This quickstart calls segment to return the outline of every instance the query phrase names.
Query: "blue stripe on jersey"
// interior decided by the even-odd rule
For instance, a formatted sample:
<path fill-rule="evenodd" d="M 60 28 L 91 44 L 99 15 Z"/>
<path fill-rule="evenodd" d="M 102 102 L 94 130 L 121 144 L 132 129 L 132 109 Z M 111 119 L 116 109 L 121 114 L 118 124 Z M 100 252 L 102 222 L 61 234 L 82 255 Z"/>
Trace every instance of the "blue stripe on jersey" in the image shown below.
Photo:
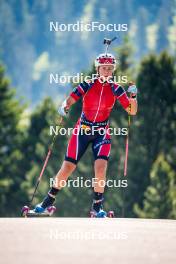
<path fill-rule="evenodd" d="M 92 87 L 94 83 L 88 83 L 84 81 L 84 82 L 79 84 L 79 86 L 75 87 L 72 92 L 78 97 L 80 97 L 84 94 Z M 84 93 L 82 94 L 79 90 L 81 87 Z"/>
<path fill-rule="evenodd" d="M 73 92 L 76 96 L 81 97 L 81 94 L 78 90 L 76 86 L 74 89 L 73 87 L 72 94 Z"/>
<path fill-rule="evenodd" d="M 118 87 L 114 87 L 114 85 L 112 85 L 112 90 L 115 96 L 119 97 L 120 96 L 125 92 L 124 88 L 120 86 Z"/>
<path fill-rule="evenodd" d="M 78 90 L 77 88 L 74 88 L 73 93 L 77 95 L 79 97 L 83 96 L 82 95 Z"/>
<path fill-rule="evenodd" d="M 88 84 L 88 83 L 84 81 L 83 83 L 80 83 L 80 85 L 84 91 L 86 93 L 90 87 L 91 85 L 92 84 Z"/>

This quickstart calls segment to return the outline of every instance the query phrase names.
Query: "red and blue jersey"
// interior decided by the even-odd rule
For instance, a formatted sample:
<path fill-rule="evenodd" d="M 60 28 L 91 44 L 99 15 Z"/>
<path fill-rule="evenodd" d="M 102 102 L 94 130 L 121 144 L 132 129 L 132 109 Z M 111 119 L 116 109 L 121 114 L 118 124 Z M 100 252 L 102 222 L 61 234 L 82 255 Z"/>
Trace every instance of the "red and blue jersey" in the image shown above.
<path fill-rule="evenodd" d="M 83 97 L 83 102 L 82 111 L 85 115 L 86 119 L 94 123 L 95 122 L 103 122 L 103 121 L 108 119 L 112 110 L 116 100 L 118 100 L 124 109 L 126 109 L 129 105 L 129 99 L 123 87 L 113 82 L 106 82 L 102 83 L 99 79 L 96 79 L 92 82 L 85 82 L 81 83 L 76 87 L 73 90 L 70 95 L 73 98 L 77 101 L 78 100 L 82 97 Z"/>
<path fill-rule="evenodd" d="M 116 100 L 118 100 L 125 110 L 129 105 L 129 99 L 123 87 L 113 82 L 106 82 L 102 83 L 99 79 L 95 79 L 94 81 L 90 82 L 85 82 L 81 83 L 75 88 L 73 90 L 70 95 L 73 98 L 77 101 L 82 97 L 83 98 L 82 113 L 75 127 L 79 131 L 76 135 L 73 133 L 69 141 L 66 154 L 65 156 L 65 160 L 72 162 L 76 165 L 84 154 L 89 144 L 92 144 L 92 150 L 94 155 L 94 159 L 103 159 L 108 160 L 109 158 L 111 147 L 111 137 L 107 132 L 103 135 L 99 134 L 98 132 L 94 135 L 87 135 L 80 132 L 82 127 L 87 126 L 91 131 L 91 126 L 98 126 L 98 128 L 103 127 L 107 129 L 109 127 L 109 123 L 108 119 Z"/>

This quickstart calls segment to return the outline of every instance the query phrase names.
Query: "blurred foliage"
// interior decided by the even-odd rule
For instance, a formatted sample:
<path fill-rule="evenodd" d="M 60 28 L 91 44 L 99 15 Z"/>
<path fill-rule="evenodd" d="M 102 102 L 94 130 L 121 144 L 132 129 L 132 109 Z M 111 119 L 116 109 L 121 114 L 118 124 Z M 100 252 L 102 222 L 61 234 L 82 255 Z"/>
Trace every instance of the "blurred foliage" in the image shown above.
<path fill-rule="evenodd" d="M 117 56 L 123 60 L 115 74 L 127 74 L 129 80 L 136 78 L 136 82 L 139 89 L 138 101 L 139 109 L 137 116 L 132 117 L 129 142 L 128 176 L 124 178 L 123 169 L 125 150 L 125 136 L 112 136 L 112 147 L 107 174 L 107 178 L 119 181 L 124 179 L 128 181 L 128 188 L 118 187 L 106 188 L 104 205 L 106 210 L 113 209 L 117 216 L 157 218 L 176 218 L 175 167 L 174 155 L 176 151 L 175 146 L 175 123 L 174 119 L 176 110 L 175 100 L 176 96 L 176 78 L 173 58 L 166 51 L 158 55 L 148 55 L 142 60 L 138 69 L 133 67 L 131 58 L 133 50 L 130 46 L 129 40 L 125 39 L 124 47 L 116 50 Z M 15 98 L 14 90 L 10 87 L 9 82 L 5 77 L 2 65 L 0 71 L 0 127 L 1 131 L 0 138 L 0 197 L 1 203 L 0 212 L 1 216 L 18 216 L 22 206 L 30 200 L 36 180 L 39 175 L 50 144 L 53 136 L 49 134 L 51 126 L 58 125 L 58 116 L 55 105 L 49 97 L 42 101 L 33 112 L 28 114 L 26 125 L 24 125 L 24 114 L 26 110 Z M 56 205 L 58 209 L 56 216 L 87 216 L 92 203 L 92 188 L 82 188 L 66 187 L 59 193 Z M 67 136 L 58 135 L 51 157 L 34 200 L 34 204 L 38 203 L 48 191 L 51 178 L 56 174 L 63 161 L 66 150 L 68 140 Z M 69 179 L 90 179 L 94 176 L 92 151 L 90 146 L 79 163 L 77 169 Z M 127 127 L 127 114 L 117 102 L 111 114 L 111 126 L 118 128 Z M 81 100 L 72 107 L 68 119 L 65 119 L 63 124 L 64 128 L 73 127 L 81 114 Z M 92 67 L 90 74 L 95 71 Z"/>
<path fill-rule="evenodd" d="M 176 173 L 170 165 L 166 159 L 163 154 L 160 154 L 157 159 L 154 163 L 151 170 L 150 177 L 150 184 L 144 194 L 144 201 L 143 203 L 144 205 L 142 210 L 136 203 L 134 206 L 135 211 L 139 217 L 146 218 L 161 218 L 165 219 L 170 218 L 176 218 Z"/>
<path fill-rule="evenodd" d="M 0 211 L 2 215 L 6 215 L 7 211 L 11 215 L 15 215 L 15 211 L 16 211 L 19 205 L 23 201 L 22 196 L 27 200 L 27 195 L 20 189 L 20 185 L 24 180 L 24 178 L 20 172 L 20 165 L 24 158 L 23 152 L 21 150 L 21 146 L 23 143 L 24 137 L 24 133 L 19 130 L 18 126 L 22 113 L 24 109 L 20 104 L 15 98 L 15 90 L 10 88 L 9 81 L 4 76 L 4 70 L 2 66 L 0 66 L 0 132 L 1 130 L 0 137 L 0 195 L 1 207 Z"/>

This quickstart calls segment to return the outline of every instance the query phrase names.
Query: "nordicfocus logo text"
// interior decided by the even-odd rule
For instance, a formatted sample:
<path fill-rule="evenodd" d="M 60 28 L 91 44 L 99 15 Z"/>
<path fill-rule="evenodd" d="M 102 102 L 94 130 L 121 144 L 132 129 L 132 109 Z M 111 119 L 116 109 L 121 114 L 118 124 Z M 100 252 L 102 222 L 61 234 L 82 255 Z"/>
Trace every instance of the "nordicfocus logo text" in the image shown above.
<path fill-rule="evenodd" d="M 76 84 L 77 83 L 81 83 L 85 81 L 86 82 L 91 80 L 91 82 L 94 82 L 98 76 L 97 74 L 87 75 L 85 77 L 84 73 L 76 73 L 76 75 L 60 75 L 57 73 L 50 73 L 49 78 L 49 83 L 52 84 L 61 84 L 72 83 Z M 119 75 L 113 77 L 113 81 L 117 83 L 124 83 L 124 84 L 128 82 L 128 77 L 125 75 Z M 110 76 L 106 78 L 104 76 L 100 76 L 99 80 L 102 84 L 103 83 L 106 81 L 109 83 L 113 82 L 112 81 L 112 77 Z"/>
<path fill-rule="evenodd" d="M 58 126 L 50 126 L 50 133 L 49 131 L 50 136 L 56 135 L 60 135 L 59 134 L 63 136 L 67 135 L 69 136 L 73 134 L 74 135 L 85 135 L 83 134 L 90 135 L 97 135 L 95 134 L 103 135 L 107 134 L 112 136 L 113 135 L 124 136 L 128 134 L 128 129 L 126 128 L 113 128 L 111 127 L 107 128 L 96 126 L 95 125 L 90 127 L 90 126 L 83 125 L 79 128 L 75 127 L 76 128 L 66 128 Z"/>
<path fill-rule="evenodd" d="M 70 187 L 77 188 L 94 188 L 95 184 L 97 185 L 95 186 L 103 187 L 103 189 L 106 185 L 109 188 L 127 188 L 128 186 L 128 180 L 120 180 L 114 179 L 102 180 L 98 180 L 98 178 L 84 179 L 84 177 L 76 177 L 76 179 L 71 179 L 58 181 L 56 178 L 50 178 L 50 180 L 49 184 L 51 188 L 53 185 L 53 184 L 58 186 L 58 182 L 61 188 L 67 187 L 68 188 L 72 188 Z"/>
<path fill-rule="evenodd" d="M 68 32 L 72 31 L 75 32 L 79 32 L 88 31 L 86 32 L 95 31 L 111 31 L 109 32 L 117 31 L 115 32 L 123 31 L 127 31 L 128 29 L 128 25 L 126 24 L 114 24 L 108 23 L 110 24 L 104 24 L 97 21 L 93 21 L 89 23 L 85 23 L 81 21 L 77 21 L 76 23 L 72 23 L 66 24 L 57 22 L 50 21 L 49 27 L 50 25 L 50 31 L 60 32 L 58 31 L 64 32 L 68 31 Z"/>

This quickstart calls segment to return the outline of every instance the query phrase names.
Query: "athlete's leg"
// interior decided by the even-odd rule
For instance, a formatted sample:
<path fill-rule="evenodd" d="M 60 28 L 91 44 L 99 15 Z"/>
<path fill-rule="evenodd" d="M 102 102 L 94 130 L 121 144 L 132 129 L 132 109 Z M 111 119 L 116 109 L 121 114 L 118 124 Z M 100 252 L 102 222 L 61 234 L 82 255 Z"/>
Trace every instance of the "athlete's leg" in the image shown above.
<path fill-rule="evenodd" d="M 49 191 L 47 195 L 44 199 L 41 204 L 39 204 L 35 207 L 35 211 L 39 213 L 41 213 L 55 202 L 55 198 L 60 189 L 66 185 L 66 182 L 69 176 L 72 174 L 76 167 L 76 164 L 73 163 L 68 161 L 64 161 L 62 165 L 55 178 L 54 184 L 53 185 Z"/>
<path fill-rule="evenodd" d="M 94 188 L 94 192 L 103 193 L 104 193 L 104 189 L 106 180 L 107 162 L 107 160 L 103 159 L 98 159 L 96 160 L 95 161 L 94 165 L 95 181 Z"/>
<path fill-rule="evenodd" d="M 92 148 L 94 155 L 95 161 L 94 165 L 95 177 L 95 182 L 94 191 L 97 192 L 103 193 L 104 191 L 103 181 L 105 184 L 106 178 L 107 162 L 109 158 L 111 147 L 111 141 L 110 136 L 107 132 L 103 135 L 99 135 L 99 133 L 93 142 L 92 147 Z"/>
<path fill-rule="evenodd" d="M 55 188 L 60 190 L 63 186 L 64 187 L 67 180 L 69 176 L 73 173 L 76 168 L 76 164 L 75 164 L 72 162 L 64 160 L 60 169 L 56 175 L 55 180 L 53 186 Z"/>
<path fill-rule="evenodd" d="M 106 177 L 107 165 L 110 153 L 111 148 L 111 144 L 110 135 L 106 133 L 104 134 L 106 135 L 98 135 L 95 139 L 93 143 L 92 148 L 94 155 L 95 160 L 94 167 L 95 176 L 94 187 L 94 196 L 92 208 L 98 213 L 102 214 L 100 209 L 102 209 L 103 196 L 106 183 Z M 107 214 L 104 211 L 103 217 Z"/>
<path fill-rule="evenodd" d="M 78 162 L 81 158 L 85 152 L 89 144 L 89 136 L 84 134 L 81 134 L 80 131 L 80 122 L 79 119 L 75 127 L 76 128 L 75 133 L 73 133 L 69 141 L 66 154 L 65 156 L 65 160 L 62 165 L 60 170 L 59 171 L 56 176 L 54 185 L 53 187 L 58 189 L 60 190 L 67 180 L 68 178 L 73 172 L 76 168 L 76 166 Z"/>
<path fill-rule="evenodd" d="M 106 217 L 106 213 L 107 212 L 103 211 L 103 206 L 102 208 L 104 190 L 106 182 L 106 176 L 107 164 L 107 160 L 101 159 L 97 159 L 94 164 L 95 177 L 94 186 L 94 196 L 92 206 L 92 210 L 97 213 L 96 217 Z"/>
<path fill-rule="evenodd" d="M 60 190 L 60 189 L 66 185 L 66 182 L 69 176 L 72 174 L 76 167 L 77 162 L 78 162 L 86 150 L 89 143 L 88 137 L 79 133 L 80 124 L 79 120 L 75 127 L 77 128 L 76 132 L 72 134 L 68 144 L 67 151 L 65 156 L 65 160 L 62 165 L 55 178 L 55 180 L 54 184 L 50 190 L 49 190 L 48 194 L 44 199 L 42 203 L 36 206 L 35 210 L 38 212 L 41 212 L 54 203 L 56 195 Z"/>

